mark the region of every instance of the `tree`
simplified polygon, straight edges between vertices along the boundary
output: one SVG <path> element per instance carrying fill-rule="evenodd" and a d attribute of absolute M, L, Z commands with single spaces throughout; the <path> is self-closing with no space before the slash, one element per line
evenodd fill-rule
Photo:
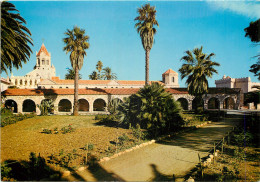
<path fill-rule="evenodd" d="M 145 84 L 148 85 L 149 83 L 149 59 L 150 51 L 153 45 L 154 41 L 154 36 L 156 32 L 156 29 L 154 28 L 155 24 L 156 26 L 160 26 L 159 25 L 156 19 L 156 12 L 155 7 L 152 6 L 151 7 L 149 3 L 147 4 L 146 4 L 137 10 L 137 11 L 139 14 L 140 15 L 135 18 L 135 21 L 139 21 L 135 24 L 135 27 L 140 35 L 142 42 L 143 47 L 145 51 Z"/>
<path fill-rule="evenodd" d="M 166 92 L 163 86 L 158 83 L 153 83 L 150 85 L 145 85 L 145 87 L 140 89 L 137 94 L 133 94 L 128 98 L 118 107 L 119 111 L 119 115 L 120 121 L 126 124 L 131 124 L 131 126 L 135 126 L 139 125 L 143 128 L 148 129 L 151 135 L 156 136 L 161 133 L 178 129 L 183 123 L 181 115 L 181 108 L 180 104 L 173 99 L 170 93 Z"/>
<path fill-rule="evenodd" d="M 73 69 L 67 68 L 68 72 L 68 73 L 65 74 L 65 79 L 68 80 L 75 80 L 75 71 Z M 79 75 L 79 79 L 82 79 L 82 75 L 80 73 Z"/>
<path fill-rule="evenodd" d="M 90 76 L 89 74 L 89 79 L 94 80 L 98 80 L 99 78 L 98 73 L 95 71 L 94 70 Z"/>
<path fill-rule="evenodd" d="M 260 39 L 260 19 L 256 20 L 258 21 L 252 22 L 250 23 L 249 27 L 245 28 L 244 31 L 246 32 L 245 37 L 249 37 L 250 38 L 252 42 L 256 43 L 256 45 L 259 45 Z M 251 66 L 249 71 L 255 74 L 256 75 L 253 75 L 258 77 L 258 80 L 260 80 L 260 54 L 257 54 L 259 55 L 254 56 L 258 58 L 258 62 L 255 64 L 254 64 Z"/>
<path fill-rule="evenodd" d="M 83 66 L 84 58 L 87 54 L 85 50 L 89 48 L 89 36 L 85 34 L 85 30 L 76 26 L 71 30 L 67 29 L 65 33 L 66 37 L 63 40 L 66 45 L 63 49 L 66 53 L 70 52 L 70 59 L 72 67 L 75 72 L 74 91 L 74 102 L 73 115 L 78 115 L 78 87 L 79 71 L 82 67 Z"/>
<path fill-rule="evenodd" d="M 102 77 L 101 72 L 103 67 L 103 63 L 99 60 L 97 63 L 96 68 L 98 72 L 98 78 L 99 80 L 103 78 Z"/>
<path fill-rule="evenodd" d="M 31 33 L 28 28 L 22 24 L 26 24 L 26 21 L 21 17 L 19 13 L 13 13 L 15 12 L 19 12 L 12 3 L 4 1 L 1 4 L 1 72 L 4 71 L 7 73 L 8 69 L 10 72 L 14 66 L 17 69 L 22 68 L 22 63 L 26 63 L 29 59 L 32 52 L 30 45 L 33 45 L 31 35 Z"/>
<path fill-rule="evenodd" d="M 185 62 L 179 70 L 181 74 L 181 79 L 183 79 L 187 77 L 186 83 L 188 86 L 188 93 L 194 96 L 199 98 L 196 99 L 200 100 L 202 99 L 202 95 L 207 93 L 208 91 L 208 82 L 207 78 L 212 78 L 213 73 L 218 73 L 216 69 L 214 69 L 214 66 L 220 66 L 220 64 L 211 60 L 211 57 L 215 55 L 213 52 L 208 55 L 202 52 L 203 47 L 199 48 L 195 48 L 192 52 L 188 50 L 188 51 L 184 52 L 187 54 L 180 59 Z"/>
<path fill-rule="evenodd" d="M 116 80 L 117 78 L 116 74 L 114 73 L 112 73 L 112 71 L 110 67 L 107 67 L 103 69 L 102 79 L 103 78 L 105 80 Z"/>

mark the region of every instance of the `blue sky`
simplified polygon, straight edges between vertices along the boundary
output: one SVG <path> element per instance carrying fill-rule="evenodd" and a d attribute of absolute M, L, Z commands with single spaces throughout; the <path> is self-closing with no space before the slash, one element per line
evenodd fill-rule
<path fill-rule="evenodd" d="M 66 72 L 66 68 L 70 67 L 69 55 L 63 51 L 64 44 L 61 40 L 65 37 L 64 33 L 67 29 L 71 29 L 76 25 L 86 30 L 86 34 L 90 37 L 90 47 L 87 51 L 87 57 L 85 57 L 83 67 L 80 72 L 84 79 L 88 79 L 88 75 L 93 71 L 98 60 L 101 60 L 105 66 L 111 67 L 113 72 L 117 74 L 119 80 L 144 80 L 145 74 L 145 53 L 139 35 L 134 27 L 135 23 L 134 19 L 137 15 L 137 8 L 146 3 L 145 2 L 133 1 L 80 1 L 76 2 L 66 1 L 12 1 L 22 16 L 27 22 L 27 26 L 31 32 L 34 45 L 32 48 L 33 53 L 28 63 L 23 65 L 23 68 L 19 70 L 13 70 L 13 75 L 18 76 L 24 75 L 32 70 L 36 62 L 36 53 L 40 48 L 43 42 L 52 56 L 52 62 L 56 68 L 56 75 L 63 79 Z M 209 86 L 215 87 L 214 80 L 222 78 L 223 74 L 236 78 L 251 76 L 252 81 L 257 81 L 256 77 L 248 71 L 251 65 L 257 61 L 252 57 L 260 51 L 259 47 L 252 46 L 250 39 L 245 37 L 244 29 L 248 26 L 250 22 L 260 18 L 260 3 L 243 1 L 235 2 L 178 1 L 149 1 L 151 5 L 156 7 L 157 13 L 157 18 L 159 25 L 157 34 L 155 36 L 155 43 L 151 51 L 150 58 L 150 80 L 162 80 L 161 76 L 167 69 L 171 68 L 176 71 L 181 67 L 182 63 L 180 60 L 186 50 L 191 50 L 202 45 L 205 53 L 215 53 L 216 55 L 212 60 L 222 64 L 217 69 L 219 73 L 209 80 Z M 180 86 L 185 88 L 185 80 L 179 80 Z M 3 72 L 2 76 L 7 77 Z"/>

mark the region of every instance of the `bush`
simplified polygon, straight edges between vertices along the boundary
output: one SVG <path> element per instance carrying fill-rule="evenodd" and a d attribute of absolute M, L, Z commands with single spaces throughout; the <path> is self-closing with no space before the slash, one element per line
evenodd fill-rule
<path fill-rule="evenodd" d="M 1 127 L 3 127 L 8 125 L 13 124 L 19 121 L 21 121 L 28 118 L 31 118 L 37 115 L 34 113 L 27 114 L 23 114 L 19 113 L 20 114 L 10 116 L 10 117 L 3 118 L 1 121 Z"/>
<path fill-rule="evenodd" d="M 51 100 L 44 100 L 39 106 L 37 103 L 37 107 L 40 109 L 42 117 L 43 116 L 48 115 L 48 113 L 52 113 L 54 109 L 54 102 Z"/>
<path fill-rule="evenodd" d="M 165 91 L 164 87 L 158 83 L 152 83 L 151 85 L 147 85 L 143 88 L 139 90 L 137 94 L 133 94 L 128 98 L 126 98 L 124 103 L 120 104 L 118 108 L 120 112 L 119 113 L 119 117 L 121 122 L 128 125 L 130 124 L 135 127 L 138 123 L 142 128 L 147 129 L 152 136 L 156 136 L 165 132 L 177 130 L 184 124 L 181 114 L 182 110 L 180 104 L 173 99 L 171 94 Z"/>
<path fill-rule="evenodd" d="M 95 115 L 95 120 L 101 120 L 107 117 L 107 115 L 103 115 L 99 114 L 97 115 Z"/>
<path fill-rule="evenodd" d="M 118 137 L 118 143 L 119 145 L 123 145 L 125 142 L 129 141 L 129 137 L 125 134 L 123 134 L 123 135 Z"/>

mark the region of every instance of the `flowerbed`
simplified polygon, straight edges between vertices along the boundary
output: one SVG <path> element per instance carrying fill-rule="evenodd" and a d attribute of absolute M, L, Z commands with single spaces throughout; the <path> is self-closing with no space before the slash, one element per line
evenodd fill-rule
<path fill-rule="evenodd" d="M 1 127 L 7 126 L 8 125 L 13 124 L 19 121 L 21 121 L 25 119 L 31 118 L 36 116 L 36 114 L 34 113 L 26 114 L 22 114 L 20 113 L 16 115 L 12 115 L 8 117 L 3 118 L 1 121 Z"/>

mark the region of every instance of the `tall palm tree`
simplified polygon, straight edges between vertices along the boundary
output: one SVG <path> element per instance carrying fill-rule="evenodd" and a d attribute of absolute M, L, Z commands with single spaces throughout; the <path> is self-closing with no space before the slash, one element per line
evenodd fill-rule
<path fill-rule="evenodd" d="M 30 55 L 32 52 L 30 45 L 33 45 L 31 37 L 31 32 L 22 24 L 26 24 L 26 21 L 21 17 L 19 13 L 13 13 L 15 12 L 19 12 L 12 3 L 4 1 L 1 4 L 1 71 L 5 71 L 7 73 L 8 69 L 10 72 L 14 66 L 17 70 L 18 69 L 22 67 L 22 62 L 25 63 L 30 60 L 29 59 Z"/>
<path fill-rule="evenodd" d="M 89 36 L 85 34 L 85 30 L 76 26 L 71 30 L 67 29 L 65 33 L 66 37 L 63 40 L 66 45 L 63 49 L 66 53 L 70 52 L 70 59 L 72 67 L 75 72 L 74 91 L 74 102 L 73 115 L 78 115 L 78 87 L 79 71 L 82 67 L 83 66 L 84 58 L 87 54 L 85 50 L 89 48 Z"/>
<path fill-rule="evenodd" d="M 98 73 L 95 71 L 94 70 L 90 76 L 89 74 L 89 79 L 94 80 L 98 80 L 99 76 L 98 78 Z"/>
<path fill-rule="evenodd" d="M 96 68 L 98 72 L 98 79 L 102 79 L 101 72 L 103 67 L 103 63 L 99 60 L 97 63 Z"/>
<path fill-rule="evenodd" d="M 139 14 L 140 15 L 135 18 L 135 21 L 139 21 L 135 24 L 135 27 L 140 35 L 142 42 L 143 47 L 145 51 L 145 84 L 148 85 L 149 83 L 149 59 L 150 51 L 153 45 L 154 41 L 154 36 L 156 32 L 156 29 L 154 28 L 155 24 L 156 26 L 160 26 L 159 25 L 156 19 L 156 12 L 155 7 L 152 6 L 151 7 L 149 3 L 147 4 L 146 4 L 137 10 L 137 11 Z"/>
<path fill-rule="evenodd" d="M 112 71 L 110 67 L 107 67 L 103 69 L 103 75 L 102 76 L 104 80 L 116 80 L 117 78 L 116 74 L 114 73 L 112 73 Z"/>
<path fill-rule="evenodd" d="M 185 62 L 179 70 L 181 74 L 181 79 L 183 79 L 187 77 L 186 83 L 188 86 L 188 90 L 189 94 L 190 94 L 197 97 L 201 99 L 203 94 L 207 93 L 208 89 L 208 82 L 207 78 L 212 78 L 213 73 L 214 73 L 218 74 L 217 70 L 212 67 L 216 66 L 220 66 L 220 64 L 211 60 L 212 56 L 216 55 L 213 52 L 208 55 L 202 52 L 203 47 L 201 45 L 201 48 L 195 48 L 192 52 L 188 50 L 188 51 L 184 52 L 187 54 L 180 59 Z"/>

